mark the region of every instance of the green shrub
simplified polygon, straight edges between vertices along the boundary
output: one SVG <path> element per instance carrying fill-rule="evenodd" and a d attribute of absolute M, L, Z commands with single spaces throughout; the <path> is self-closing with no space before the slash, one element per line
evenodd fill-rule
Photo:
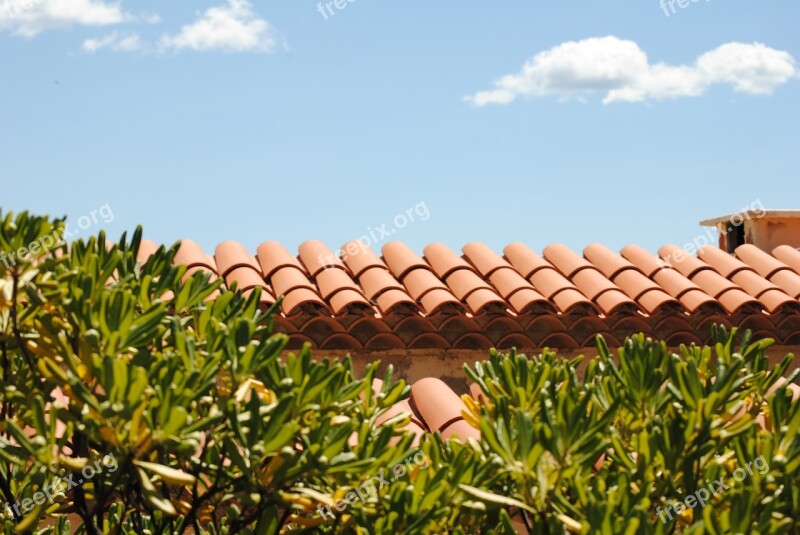
<path fill-rule="evenodd" d="M 266 533 L 511 533 L 526 529 L 533 533 L 787 533 L 797 531 L 800 409 L 785 381 L 792 356 L 773 369 L 765 356 L 770 340 L 755 341 L 718 329 L 713 348 L 681 347 L 679 356 L 642 335 L 631 336 L 614 356 L 599 338 L 597 358 L 565 360 L 548 350 L 535 357 L 493 352 L 487 360 L 465 370 L 483 391 L 481 403 L 466 397 L 465 418 L 482 431 L 481 441 L 442 441 L 439 435 L 426 435 L 417 446 L 405 428 L 409 414 L 375 424 L 387 409 L 409 394 L 409 387 L 388 368 L 377 391 L 372 390 L 380 365 L 374 362 L 358 377 L 349 360 L 312 359 L 309 349 L 286 355 L 286 336 L 272 333 L 273 309 L 260 311 L 258 296 L 219 290 L 220 283 L 172 264 L 178 246 L 159 249 L 143 266 L 136 261 L 142 230 L 107 246 L 104 234 L 66 246 L 58 242 L 64 222 L 22 213 L 0 219 L 0 251 L 6 264 L 0 288 L 0 509 L 6 533 Z M 742 481 L 679 515 L 667 506 L 708 488 L 708 481 L 730 481 L 749 462 L 751 468 Z"/>
<path fill-rule="evenodd" d="M 641 334 L 629 337 L 614 357 L 600 337 L 597 342 L 598 356 L 587 363 L 583 380 L 576 369 L 583 359 L 562 360 L 549 350 L 536 357 L 493 352 L 489 360 L 466 370 L 488 401 L 482 406 L 466 400 L 471 406 L 471 420 L 481 429 L 485 456 L 502 458 L 508 481 L 496 503 L 514 499 L 531 533 L 556 533 L 564 529 L 581 533 L 790 533 L 798 530 L 800 475 L 800 403 L 793 401 L 789 383 L 782 380 L 794 356 L 788 355 L 776 368 L 770 368 L 765 352 L 772 340 L 751 341 L 748 333 L 735 350 L 736 331 L 729 333 L 721 328 L 714 331 L 714 347 L 681 347 L 679 355 Z M 669 508 L 682 501 L 689 505 L 683 512 Z M 765 417 L 763 430 L 756 420 Z"/>

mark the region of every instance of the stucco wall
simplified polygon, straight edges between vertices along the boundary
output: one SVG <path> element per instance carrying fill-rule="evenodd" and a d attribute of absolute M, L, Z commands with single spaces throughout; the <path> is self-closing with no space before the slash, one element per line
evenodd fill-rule
<path fill-rule="evenodd" d="M 378 350 L 355 352 L 350 352 L 356 370 L 360 373 L 369 362 L 382 361 L 382 372 L 388 364 L 393 364 L 397 378 L 401 377 L 411 383 L 426 377 L 439 377 L 460 394 L 468 392 L 468 380 L 463 368 L 464 363 L 473 364 L 478 361 L 487 359 L 488 351 L 480 350 L 453 350 L 415 349 L 413 350 Z M 771 362 L 776 365 L 788 353 L 799 354 L 800 346 L 773 346 L 767 351 Z M 584 362 L 597 355 L 596 348 L 591 347 L 576 350 L 558 351 L 559 355 L 569 358 L 584 354 L 587 358 Z M 315 350 L 313 354 L 317 357 L 329 356 L 334 357 L 344 357 L 348 351 L 333 351 Z M 526 354 L 535 354 L 528 350 Z M 796 363 L 800 366 L 800 357 Z"/>
<path fill-rule="evenodd" d="M 771 218 L 767 219 L 755 220 L 751 222 L 752 230 L 753 243 L 763 250 L 770 251 L 780 245 L 789 245 L 793 247 L 800 247 L 800 219 L 796 218 Z"/>

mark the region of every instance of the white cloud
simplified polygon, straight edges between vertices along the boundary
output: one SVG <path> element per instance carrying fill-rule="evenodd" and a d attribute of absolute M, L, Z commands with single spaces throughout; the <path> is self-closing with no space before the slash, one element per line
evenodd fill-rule
<path fill-rule="evenodd" d="M 94 38 L 86 39 L 82 45 L 83 50 L 89 53 L 93 53 L 103 49 L 107 49 L 122 52 L 134 52 L 140 50 L 143 46 L 137 33 L 127 34 L 123 34 L 116 32 L 112 32 L 99 38 Z"/>
<path fill-rule="evenodd" d="M 277 47 L 277 39 L 271 26 L 265 19 L 260 18 L 255 14 L 249 1 L 245 0 L 228 0 L 227 5 L 211 8 L 199 15 L 197 20 L 189 25 L 183 26 L 177 36 L 166 35 L 161 38 L 160 48 L 178 50 L 187 49 L 199 51 L 216 50 L 235 52 L 255 51 L 260 52 L 273 52 Z"/>
<path fill-rule="evenodd" d="M 775 87 L 784 83 L 798 73 L 794 59 L 789 53 L 772 49 L 762 44 L 749 45 L 740 43 L 729 43 L 703 55 L 697 60 L 697 66 L 712 82 L 733 84 L 736 91 L 753 94 L 770 94 Z"/>
<path fill-rule="evenodd" d="M 798 76 L 798 70 L 794 59 L 789 53 L 773 49 L 761 44 L 728 43 L 700 56 L 693 66 L 673 66 L 662 63 L 651 64 L 646 55 L 635 42 L 610 36 L 567 42 L 539 53 L 525 63 L 519 73 L 507 75 L 494 82 L 494 88 L 465 97 L 467 101 L 479 106 L 491 104 L 507 104 L 522 96 L 536 96 L 555 95 L 562 98 L 579 97 L 593 93 L 605 93 L 604 103 L 671 99 L 703 95 L 712 84 L 729 84 L 738 92 L 753 94 L 769 94 L 778 86 Z"/>
<path fill-rule="evenodd" d="M 111 3 L 100 0 L 0 0 L 0 30 L 10 30 L 19 35 L 31 37 L 47 29 L 67 27 L 73 25 L 102 26 L 118 24 L 132 18 L 124 12 L 118 3 Z"/>

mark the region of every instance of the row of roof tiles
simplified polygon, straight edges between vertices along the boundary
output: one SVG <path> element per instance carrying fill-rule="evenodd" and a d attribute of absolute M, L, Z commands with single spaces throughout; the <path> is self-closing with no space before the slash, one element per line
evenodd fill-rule
<path fill-rule="evenodd" d="M 174 261 L 188 266 L 191 271 L 204 270 L 247 293 L 260 286 L 263 305 L 271 305 L 282 295 L 280 329 L 290 334 L 296 343 L 307 341 L 321 348 L 464 347 L 539 347 L 543 345 L 580 347 L 599 333 L 618 340 L 636 329 L 676 341 L 706 341 L 710 322 L 751 326 L 755 332 L 788 344 L 800 340 L 800 250 L 780 245 L 771 255 L 751 245 L 740 245 L 734 257 L 715 247 L 703 247 L 695 258 L 672 244 L 660 248 L 657 256 L 631 244 L 617 253 L 599 244 L 591 244 L 580 255 L 560 244 L 549 245 L 540 254 L 521 243 L 508 244 L 501 256 L 480 242 L 464 246 L 460 255 L 443 244 L 429 244 L 421 257 L 402 242 L 387 243 L 379 255 L 359 242 L 346 243 L 341 258 L 319 241 L 303 242 L 295 256 L 277 241 L 263 242 L 254 255 L 237 242 L 222 242 L 211 257 L 192 240 L 184 240 Z M 158 246 L 145 239 L 139 251 L 143 262 Z"/>

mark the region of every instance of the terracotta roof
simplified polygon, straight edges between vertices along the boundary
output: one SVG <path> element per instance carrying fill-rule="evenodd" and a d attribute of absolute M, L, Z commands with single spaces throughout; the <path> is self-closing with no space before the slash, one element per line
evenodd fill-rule
<path fill-rule="evenodd" d="M 460 253 L 438 242 L 425 247 L 422 257 L 402 242 L 387 243 L 379 253 L 354 241 L 344 245 L 342 259 L 320 241 L 303 242 L 296 254 L 274 241 L 263 242 L 253 254 L 237 242 L 222 242 L 211 257 L 191 240 L 184 240 L 175 260 L 194 270 L 205 270 L 248 293 L 260 286 L 262 303 L 267 307 L 283 295 L 277 329 L 288 334 L 293 348 L 308 342 L 319 349 L 347 349 L 456 348 L 465 349 L 558 347 L 573 348 L 591 346 L 596 335 L 603 334 L 614 345 L 633 332 L 645 332 L 673 344 L 709 341 L 711 323 L 741 326 L 786 345 L 800 343 L 800 251 L 782 245 L 769 254 L 751 245 L 741 245 L 733 256 L 715 247 L 704 247 L 693 257 L 673 245 L 665 245 L 656 255 L 631 244 L 617 253 L 597 243 L 578 253 L 558 243 L 537 252 L 520 243 L 512 243 L 499 253 L 480 243 L 467 244 Z M 157 247 L 145 240 L 139 255 L 143 260 Z"/>

